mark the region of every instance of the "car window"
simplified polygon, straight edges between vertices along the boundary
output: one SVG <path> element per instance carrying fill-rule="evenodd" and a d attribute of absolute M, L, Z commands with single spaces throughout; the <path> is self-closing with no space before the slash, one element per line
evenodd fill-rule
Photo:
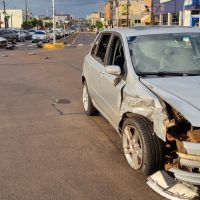
<path fill-rule="evenodd" d="M 110 65 L 116 65 L 120 67 L 122 72 L 122 74 L 126 71 L 124 70 L 125 60 L 123 46 L 121 40 L 118 36 L 115 36 L 113 40 L 112 41 L 108 56 L 108 60 L 107 64 Z"/>
<path fill-rule="evenodd" d="M 200 37 L 200 33 L 172 33 L 170 34 L 166 34 L 152 35 L 132 37 L 128 40 L 131 56 L 133 63 L 136 72 L 142 74 L 147 73 L 174 72 L 185 73 L 185 74 L 189 73 L 200 74 L 200 42 L 199 44 Z"/>
<path fill-rule="evenodd" d="M 93 46 L 91 51 L 91 55 L 94 56 L 96 51 L 96 49 L 98 45 L 100 40 L 100 36 L 99 35 L 95 42 Z"/>
<path fill-rule="evenodd" d="M 37 34 L 44 35 L 46 34 L 43 32 L 38 32 L 40 31 L 34 33 L 37 35 Z"/>
<path fill-rule="evenodd" d="M 98 57 L 99 59 L 103 64 L 104 62 L 104 60 L 106 55 L 107 49 L 111 36 L 110 34 L 106 34 L 102 36 L 98 49 L 96 55 L 97 59 Z"/>

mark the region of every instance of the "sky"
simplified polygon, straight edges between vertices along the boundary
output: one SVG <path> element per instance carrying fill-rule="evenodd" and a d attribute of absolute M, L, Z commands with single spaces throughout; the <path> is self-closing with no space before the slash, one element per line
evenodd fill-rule
<path fill-rule="evenodd" d="M 105 0 L 55 0 L 56 4 L 56 13 L 62 14 L 61 13 L 71 14 L 77 17 L 84 17 L 91 12 L 96 11 L 102 10 L 105 3 Z M 27 0 L 28 4 L 28 8 L 32 11 L 34 15 L 52 15 L 52 0 Z M 7 9 L 11 9 L 16 8 L 24 9 L 25 7 L 25 0 L 5 0 Z M 0 3 L 0 9 L 2 9 L 2 3 Z"/>

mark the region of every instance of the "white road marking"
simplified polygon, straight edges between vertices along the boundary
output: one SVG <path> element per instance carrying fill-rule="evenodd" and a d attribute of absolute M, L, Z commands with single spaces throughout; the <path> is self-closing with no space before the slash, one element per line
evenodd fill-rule
<path fill-rule="evenodd" d="M 26 46 L 31 47 L 38 45 L 36 44 L 31 44 Z"/>
<path fill-rule="evenodd" d="M 73 41 L 72 40 L 72 45 L 74 45 L 80 34 L 79 32 Z"/>
<path fill-rule="evenodd" d="M 14 46 L 18 47 L 23 46 L 26 44 L 22 43 L 24 44 L 18 44 Z"/>

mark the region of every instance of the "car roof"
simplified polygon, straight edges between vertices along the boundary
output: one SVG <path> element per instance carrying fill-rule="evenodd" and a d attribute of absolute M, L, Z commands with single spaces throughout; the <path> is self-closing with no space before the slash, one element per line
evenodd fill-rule
<path fill-rule="evenodd" d="M 148 26 L 150 27 L 140 26 L 142 27 L 126 28 L 119 28 L 109 29 L 102 32 L 108 32 L 112 31 L 113 32 L 117 32 L 124 35 L 128 37 L 132 36 L 149 35 L 160 34 L 177 33 L 194 33 L 192 32 L 196 33 L 200 33 L 200 29 L 199 28 L 187 27 L 169 26 Z"/>

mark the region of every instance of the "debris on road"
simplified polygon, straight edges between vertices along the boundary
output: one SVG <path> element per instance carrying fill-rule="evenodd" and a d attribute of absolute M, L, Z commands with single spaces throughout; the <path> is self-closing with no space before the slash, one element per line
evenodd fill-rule
<path fill-rule="evenodd" d="M 28 52 L 27 55 L 36 55 L 36 53 L 34 52 Z"/>
<path fill-rule="evenodd" d="M 7 57 L 9 56 L 7 55 L 2 55 L 2 57 L 6 58 Z"/>
<path fill-rule="evenodd" d="M 43 48 L 43 42 L 39 42 L 37 45 L 38 48 Z"/>
<path fill-rule="evenodd" d="M 15 50 L 13 49 L 18 48 L 14 45 L 9 45 L 11 46 L 8 46 L 4 49 L 9 50 Z"/>
<path fill-rule="evenodd" d="M 188 184 L 184 184 L 176 180 L 166 172 L 164 171 L 159 171 L 149 177 L 147 182 L 148 186 L 158 193 L 162 196 L 168 199 L 175 200 L 185 200 L 197 198 L 199 197 L 198 192 L 198 188 Z"/>

